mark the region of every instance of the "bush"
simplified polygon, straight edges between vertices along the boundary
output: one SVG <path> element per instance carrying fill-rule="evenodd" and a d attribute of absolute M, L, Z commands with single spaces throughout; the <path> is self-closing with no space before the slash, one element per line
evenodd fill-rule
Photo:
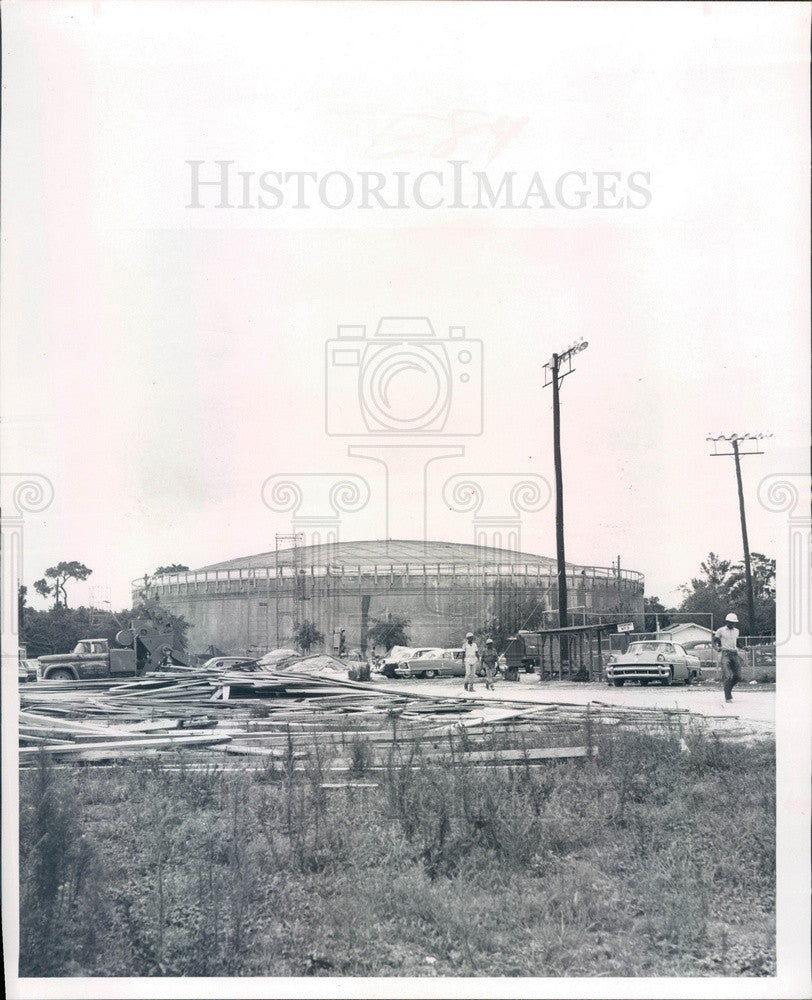
<path fill-rule="evenodd" d="M 100 888 L 102 880 L 98 858 L 92 842 L 83 831 L 77 802 L 66 779 L 54 770 L 44 753 L 39 759 L 30 794 L 20 805 L 20 976 L 53 976 L 66 974 L 71 962 L 94 953 L 104 911 Z"/>

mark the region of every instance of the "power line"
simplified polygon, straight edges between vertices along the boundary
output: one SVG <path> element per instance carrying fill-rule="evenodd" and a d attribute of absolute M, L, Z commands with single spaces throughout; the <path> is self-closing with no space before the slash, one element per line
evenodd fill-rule
<path fill-rule="evenodd" d="M 772 434 L 732 433 L 728 435 L 707 436 L 706 440 L 713 443 L 714 449 L 710 457 L 734 457 L 742 535 L 750 633 L 755 634 L 755 609 L 750 554 L 746 522 L 740 458 L 750 455 L 765 454 L 759 449 L 760 441 L 772 437 Z M 719 451 L 720 442 L 729 442 L 732 448 L 730 452 Z"/>

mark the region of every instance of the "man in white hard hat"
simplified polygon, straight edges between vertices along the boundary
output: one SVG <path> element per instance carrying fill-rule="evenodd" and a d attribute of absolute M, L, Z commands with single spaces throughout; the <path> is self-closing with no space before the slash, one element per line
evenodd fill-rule
<path fill-rule="evenodd" d="M 732 688 L 741 680 L 740 661 L 737 645 L 739 634 L 737 614 L 729 613 L 725 620 L 725 625 L 716 630 L 714 634 L 714 646 L 721 650 L 720 663 L 724 691 L 725 703 L 732 701 Z"/>
<path fill-rule="evenodd" d="M 475 641 L 474 633 L 470 632 L 467 634 L 465 643 L 463 647 L 464 654 L 465 676 L 465 690 L 473 692 L 476 672 L 479 662 L 479 651 Z"/>

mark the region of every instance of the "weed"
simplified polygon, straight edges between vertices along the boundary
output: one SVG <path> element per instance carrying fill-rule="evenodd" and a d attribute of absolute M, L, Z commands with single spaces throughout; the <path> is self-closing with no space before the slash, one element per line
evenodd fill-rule
<path fill-rule="evenodd" d="M 368 739 L 354 733 L 350 741 L 350 763 L 351 773 L 355 776 L 362 776 L 367 772 L 372 764 L 373 758 L 372 751 Z"/>
<path fill-rule="evenodd" d="M 76 950 L 76 940 L 70 929 L 76 920 L 83 929 L 83 918 L 93 916 L 94 928 L 86 927 L 78 936 L 82 952 L 92 954 L 97 943 L 95 917 L 104 913 L 99 888 L 98 862 L 92 841 L 83 831 L 77 802 L 67 778 L 55 770 L 46 754 L 40 754 L 29 797 L 20 805 L 20 886 L 21 936 L 20 975 L 59 975 Z"/>
<path fill-rule="evenodd" d="M 167 768 L 152 759 L 103 771 L 54 771 L 43 757 L 37 770 L 21 774 L 21 972 L 26 975 L 625 975 L 701 975 L 724 969 L 732 975 L 769 975 L 774 968 L 774 935 L 775 823 L 773 746 L 723 744 L 708 733 L 680 729 L 657 736 L 643 730 L 611 731 L 589 720 L 566 737 L 600 748 L 597 758 L 536 765 L 526 759 L 509 768 L 482 767 L 465 759 L 469 750 L 561 745 L 561 732 L 519 729 L 476 736 L 464 730 L 429 744 L 403 738 L 389 748 L 382 769 L 371 770 L 373 745 L 359 728 L 335 729 L 335 746 L 304 746 L 289 734 L 280 758 L 262 774 L 210 768 Z M 367 774 L 369 787 L 326 788 L 330 753 L 351 759 L 351 778 Z M 680 737 L 692 753 L 680 752 Z"/>

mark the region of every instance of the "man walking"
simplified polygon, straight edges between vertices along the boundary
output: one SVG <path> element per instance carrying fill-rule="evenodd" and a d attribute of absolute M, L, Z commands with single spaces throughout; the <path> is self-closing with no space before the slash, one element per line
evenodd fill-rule
<path fill-rule="evenodd" d="M 479 651 L 474 639 L 473 633 L 469 632 L 466 637 L 466 641 L 463 648 L 464 652 L 465 678 L 465 690 L 473 692 L 477 668 L 479 661 Z"/>
<path fill-rule="evenodd" d="M 481 657 L 485 672 L 486 689 L 490 690 L 494 690 L 494 677 L 498 663 L 498 655 L 494 648 L 493 639 L 486 639 L 486 648 Z"/>
<path fill-rule="evenodd" d="M 740 661 L 737 646 L 739 634 L 738 619 L 735 613 L 729 613 L 725 620 L 725 625 L 716 630 L 714 634 L 714 646 L 721 650 L 720 663 L 725 699 L 725 703 L 732 701 L 732 689 L 741 680 Z"/>

